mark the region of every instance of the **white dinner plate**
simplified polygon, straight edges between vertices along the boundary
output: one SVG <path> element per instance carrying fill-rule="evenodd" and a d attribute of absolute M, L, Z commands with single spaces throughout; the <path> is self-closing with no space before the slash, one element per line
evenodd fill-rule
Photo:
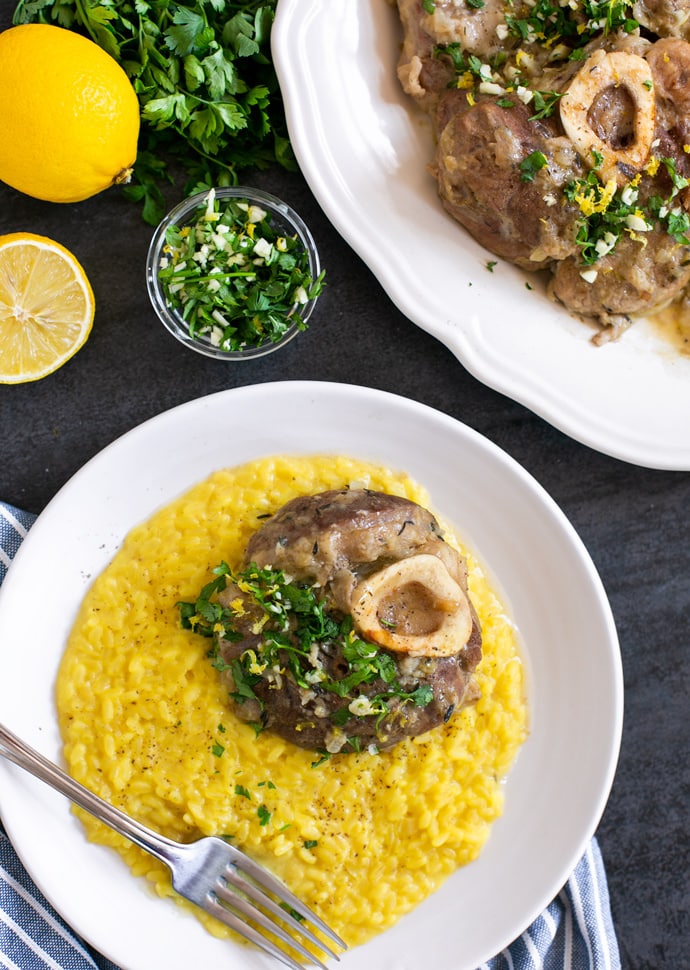
<path fill-rule="evenodd" d="M 647 321 L 639 321 L 618 341 L 599 348 L 591 344 L 592 329 L 549 300 L 539 280 L 500 260 L 490 273 L 486 264 L 496 258 L 482 248 L 443 210 L 427 167 L 434 149 L 428 123 L 401 88 L 395 72 L 402 38 L 396 7 L 385 0 L 280 0 L 272 36 L 273 54 L 285 102 L 291 140 L 301 168 L 325 214 L 374 273 L 392 300 L 408 318 L 443 342 L 476 378 L 533 410 L 563 432 L 601 452 L 645 467 L 690 470 L 690 356 L 681 354 Z"/>
<path fill-rule="evenodd" d="M 594 831 L 607 800 L 617 760 L 622 722 L 622 676 L 618 643 L 609 604 L 591 559 L 567 519 L 545 492 L 518 464 L 486 439 L 450 417 L 406 399 L 375 390 L 329 383 L 287 382 L 229 390 L 185 404 L 151 419 L 112 444 L 83 467 L 46 507 L 19 550 L 0 591 L 0 721 L 52 760 L 62 761 L 53 690 L 57 668 L 80 602 L 94 577 L 109 563 L 129 529 L 217 469 L 272 454 L 342 453 L 404 470 L 428 488 L 433 506 L 475 552 L 502 592 L 522 639 L 528 677 L 531 732 L 506 783 L 506 807 L 479 859 L 457 873 L 432 897 L 385 934 L 343 956 L 342 970 L 471 970 L 516 938 L 561 889 Z M 0 761 L 0 809 L 6 829 L 35 882 L 67 921 L 98 949 L 126 970 L 191 970 L 243 970 L 273 966 L 269 959 L 209 935 L 194 918 L 170 901 L 154 898 L 144 880 L 134 878 L 113 850 L 88 843 L 66 800 L 17 768 Z"/>

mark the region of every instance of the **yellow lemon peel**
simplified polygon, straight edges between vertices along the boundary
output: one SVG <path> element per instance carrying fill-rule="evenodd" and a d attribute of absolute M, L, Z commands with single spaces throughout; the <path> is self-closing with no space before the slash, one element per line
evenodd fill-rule
<path fill-rule="evenodd" d="M 8 384 L 30 382 L 44 377 L 58 369 L 82 347 L 91 332 L 95 309 L 93 292 L 84 270 L 72 253 L 60 244 L 48 238 L 28 233 L 16 233 L 0 236 L 0 383 Z"/>
<path fill-rule="evenodd" d="M 15 26 L 0 33 L 0 115 L 3 125 L 3 137 L 0 141 L 0 180 L 24 194 L 50 202 L 67 203 L 82 201 L 114 185 L 128 181 L 136 158 L 140 118 L 138 98 L 125 72 L 115 60 L 94 42 L 75 32 L 52 25 L 35 23 Z"/>

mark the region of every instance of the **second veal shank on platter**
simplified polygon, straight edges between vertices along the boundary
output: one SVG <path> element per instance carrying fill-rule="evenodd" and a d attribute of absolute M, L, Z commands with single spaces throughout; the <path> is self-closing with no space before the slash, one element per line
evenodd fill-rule
<path fill-rule="evenodd" d="M 397 72 L 404 89 L 432 119 L 436 148 L 432 168 L 443 205 L 486 249 L 528 270 L 547 270 L 551 295 L 572 313 L 597 323 L 599 340 L 619 335 L 635 314 L 650 313 L 674 299 L 684 299 L 690 278 L 690 115 L 690 7 L 689 3 L 571 0 L 397 0 L 405 37 Z"/>

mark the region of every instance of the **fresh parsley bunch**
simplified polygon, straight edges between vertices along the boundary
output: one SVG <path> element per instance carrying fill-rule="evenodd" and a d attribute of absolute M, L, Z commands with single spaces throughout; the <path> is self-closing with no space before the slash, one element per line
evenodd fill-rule
<path fill-rule="evenodd" d="M 188 0 L 184 3 L 167 0 L 21 0 L 14 13 L 14 24 L 36 22 L 51 23 L 86 34 L 119 62 L 131 80 L 141 106 L 142 130 L 133 181 L 125 190 L 128 196 L 143 203 L 143 218 L 151 224 L 158 224 L 166 207 L 159 183 L 169 177 L 169 165 L 176 162 L 186 172 L 189 192 L 217 185 L 237 184 L 239 172 L 250 167 L 265 168 L 276 162 L 291 170 L 295 164 L 287 133 L 282 99 L 270 54 L 270 33 L 278 0 L 239 2 L 228 0 Z"/>

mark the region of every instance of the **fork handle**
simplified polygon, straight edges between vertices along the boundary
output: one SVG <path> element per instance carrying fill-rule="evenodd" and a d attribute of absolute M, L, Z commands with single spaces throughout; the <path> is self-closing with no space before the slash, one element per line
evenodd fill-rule
<path fill-rule="evenodd" d="M 14 764 L 24 769 L 62 794 L 96 818 L 170 867 L 179 859 L 184 847 L 156 833 L 101 798 L 82 785 L 57 766 L 16 736 L 0 723 L 0 755 Z"/>

